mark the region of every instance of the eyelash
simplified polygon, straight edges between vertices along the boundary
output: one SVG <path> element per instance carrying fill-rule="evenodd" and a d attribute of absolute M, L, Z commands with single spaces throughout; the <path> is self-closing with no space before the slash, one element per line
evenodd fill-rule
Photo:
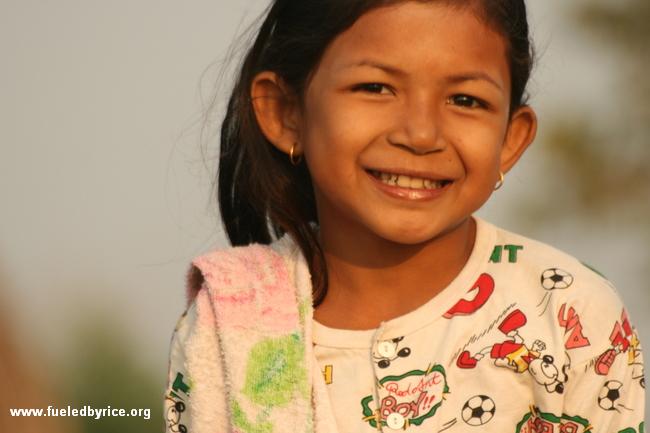
<path fill-rule="evenodd" d="M 378 92 L 367 90 L 372 87 L 388 88 L 386 89 L 390 88 L 386 85 L 381 83 L 363 83 L 356 85 L 353 89 L 353 91 L 367 91 L 370 93 L 380 94 L 380 92 Z"/>
<path fill-rule="evenodd" d="M 488 108 L 488 104 L 481 99 L 465 94 L 457 94 L 448 98 L 446 102 L 451 105 L 456 105 L 462 108 L 466 108 L 471 109 L 481 108 L 485 109 Z M 465 103 L 458 103 L 458 99 L 462 99 Z M 469 105 L 466 104 L 469 102 Z M 456 102 L 456 104 L 453 103 Z"/>
<path fill-rule="evenodd" d="M 448 98 L 446 102 L 451 105 L 456 105 L 462 108 L 474 109 L 478 108 L 487 109 L 489 105 L 481 99 L 465 94 L 457 94 Z M 375 94 L 381 94 L 381 88 L 389 89 L 389 86 L 381 83 L 363 83 L 356 85 L 353 89 L 353 91 L 366 91 Z M 380 91 L 372 91 L 371 88 L 377 89 L 378 86 Z M 459 98 L 465 102 L 458 103 Z M 470 105 L 467 105 L 468 101 Z"/>

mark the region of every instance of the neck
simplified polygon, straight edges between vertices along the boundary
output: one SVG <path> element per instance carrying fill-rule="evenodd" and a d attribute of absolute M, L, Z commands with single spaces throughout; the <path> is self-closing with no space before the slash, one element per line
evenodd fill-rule
<path fill-rule="evenodd" d="M 420 244 L 408 245 L 392 242 L 364 232 L 346 233 L 338 228 L 321 226 L 320 238 L 327 265 L 328 279 L 328 291 L 324 301 L 316 308 L 315 317 L 320 323 L 334 328 L 357 329 L 369 329 L 377 327 L 381 321 L 389 320 L 413 310 L 435 296 L 451 283 L 464 266 L 470 255 L 475 241 L 476 223 L 471 217 L 459 225 L 435 238 Z"/>

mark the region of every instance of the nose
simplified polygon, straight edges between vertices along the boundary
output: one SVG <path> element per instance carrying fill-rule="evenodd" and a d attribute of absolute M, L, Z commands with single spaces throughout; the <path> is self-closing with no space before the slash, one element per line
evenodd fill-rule
<path fill-rule="evenodd" d="M 410 152 L 418 155 L 422 155 L 441 151 L 445 149 L 446 145 L 445 139 L 441 133 L 441 125 L 439 109 L 432 102 L 430 98 L 423 95 L 417 98 L 413 98 L 402 106 L 402 110 L 396 118 L 398 119 L 393 130 L 389 133 L 387 138 L 390 143 L 398 147 L 404 148 Z"/>

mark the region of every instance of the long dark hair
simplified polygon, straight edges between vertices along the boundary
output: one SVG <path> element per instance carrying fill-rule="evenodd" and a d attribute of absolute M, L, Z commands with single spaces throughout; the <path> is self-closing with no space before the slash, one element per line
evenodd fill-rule
<path fill-rule="evenodd" d="M 235 81 L 221 128 L 218 180 L 218 197 L 221 217 L 232 246 L 254 243 L 268 244 L 288 232 L 299 246 L 310 268 L 315 306 L 322 302 L 327 290 L 327 276 L 325 260 L 314 229 L 318 222 L 315 199 L 310 175 L 306 164 L 293 165 L 287 156 L 269 142 L 259 128 L 250 99 L 251 82 L 260 71 L 273 71 L 279 75 L 302 103 L 306 84 L 327 47 L 335 37 L 350 27 L 361 16 L 372 9 L 397 3 L 401 0 L 273 0 L 265 12 L 265 18 L 253 43 L 247 52 Z M 525 103 L 525 88 L 530 75 L 533 59 L 524 0 L 417 0 L 422 2 L 440 1 L 456 7 L 473 7 L 480 18 L 501 34 L 508 43 L 511 80 L 511 112 Z"/>

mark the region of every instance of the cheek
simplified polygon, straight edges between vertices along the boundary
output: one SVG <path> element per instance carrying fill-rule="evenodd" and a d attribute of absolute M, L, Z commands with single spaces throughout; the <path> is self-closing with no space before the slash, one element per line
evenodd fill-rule
<path fill-rule="evenodd" d="M 346 157 L 345 137 L 326 123 L 319 123 L 317 128 L 312 129 L 309 134 L 305 137 L 305 161 L 309 170 L 315 190 L 325 192 L 328 196 L 333 194 L 338 186 L 346 182 L 351 177 L 351 169 Z"/>
<path fill-rule="evenodd" d="M 449 139 L 458 155 L 467 175 L 482 177 L 492 179 L 499 169 L 500 158 L 506 129 L 498 122 L 479 119 L 472 119 L 463 121 L 449 122 L 449 128 L 446 129 Z"/>
<path fill-rule="evenodd" d="M 352 176 L 357 166 L 358 157 L 368 142 L 367 124 L 357 112 L 334 105 L 332 101 L 323 101 L 323 103 L 315 105 L 303 127 L 303 142 L 305 157 L 313 178 L 319 178 L 320 173 L 331 177 L 335 172 L 339 176 Z"/>

